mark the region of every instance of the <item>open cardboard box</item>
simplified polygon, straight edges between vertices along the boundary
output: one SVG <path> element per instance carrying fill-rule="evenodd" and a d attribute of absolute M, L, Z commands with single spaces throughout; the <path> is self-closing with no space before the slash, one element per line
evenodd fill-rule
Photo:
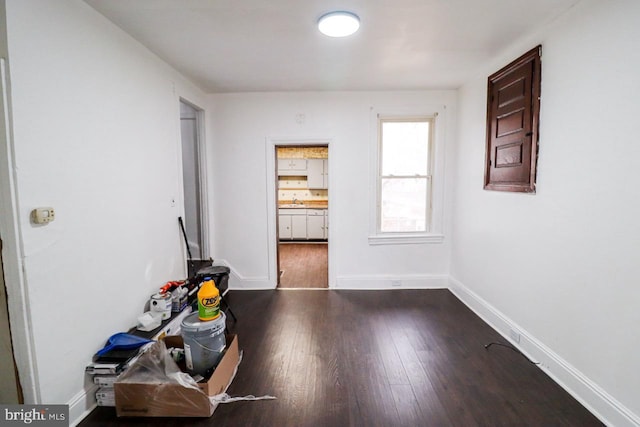
<path fill-rule="evenodd" d="M 216 407 L 208 398 L 224 392 L 232 381 L 239 362 L 238 335 L 226 335 L 227 346 L 224 355 L 210 378 L 205 382 L 198 383 L 199 390 L 183 386 L 177 383 L 144 383 L 118 382 L 114 384 L 117 416 L 146 417 L 208 417 L 212 415 Z M 165 336 L 164 340 L 167 347 L 183 348 L 183 341 L 181 336 Z"/>

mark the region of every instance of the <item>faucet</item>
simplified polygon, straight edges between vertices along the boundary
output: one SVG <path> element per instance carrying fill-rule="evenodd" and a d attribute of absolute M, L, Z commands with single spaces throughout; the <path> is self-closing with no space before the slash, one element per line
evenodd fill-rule
<path fill-rule="evenodd" d="M 296 205 L 294 204 L 297 204 L 298 200 L 299 199 L 293 198 L 292 203 L 292 204 Z"/>

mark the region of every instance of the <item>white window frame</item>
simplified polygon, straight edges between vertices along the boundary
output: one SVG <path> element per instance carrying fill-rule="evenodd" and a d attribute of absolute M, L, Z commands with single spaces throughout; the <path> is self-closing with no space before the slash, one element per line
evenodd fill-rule
<path fill-rule="evenodd" d="M 442 138 L 444 122 L 439 119 L 443 116 L 437 111 L 427 114 L 382 114 L 373 112 L 372 123 L 373 147 L 371 159 L 374 172 L 373 181 L 372 201 L 370 217 L 370 231 L 368 240 L 370 245 L 442 243 L 444 239 L 442 232 L 442 169 L 443 161 Z M 381 184 L 383 177 L 381 172 L 382 160 L 382 125 L 383 121 L 429 121 L 430 125 L 429 155 L 426 216 L 426 230 L 418 232 L 381 232 Z"/>

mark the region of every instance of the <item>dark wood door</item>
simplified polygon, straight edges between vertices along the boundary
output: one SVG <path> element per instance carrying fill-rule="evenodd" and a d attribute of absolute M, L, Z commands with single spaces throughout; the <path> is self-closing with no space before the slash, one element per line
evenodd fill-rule
<path fill-rule="evenodd" d="M 485 189 L 520 192 L 535 192 L 535 180 L 537 156 L 540 82 L 540 46 L 538 46 L 488 78 L 487 135 L 487 145 L 485 179 Z"/>

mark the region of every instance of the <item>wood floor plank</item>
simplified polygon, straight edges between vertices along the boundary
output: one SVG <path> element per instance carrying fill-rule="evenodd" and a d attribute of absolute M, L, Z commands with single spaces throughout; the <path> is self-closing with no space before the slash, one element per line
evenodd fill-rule
<path fill-rule="evenodd" d="M 371 316 L 378 320 L 373 321 L 372 329 L 377 329 L 378 334 L 376 334 L 377 350 L 384 366 L 388 381 L 390 385 L 410 385 L 406 370 L 401 362 L 400 356 L 391 338 L 391 332 L 385 323 L 380 320 L 378 316 Z"/>
<path fill-rule="evenodd" d="M 397 426 L 400 422 L 396 404 L 391 393 L 391 389 L 386 374 L 378 354 L 365 354 L 360 362 L 360 368 L 362 371 L 356 382 L 356 394 L 359 410 L 362 415 L 361 424 L 356 423 L 355 425 Z"/>
<path fill-rule="evenodd" d="M 328 244 L 324 243 L 280 243 L 278 246 L 281 274 L 279 287 L 284 288 L 328 288 Z"/>
<path fill-rule="evenodd" d="M 225 297 L 239 319 L 237 323 L 229 322 L 227 327 L 237 333 L 244 357 L 234 381 L 227 392 L 233 396 L 272 394 L 277 400 L 232 403 L 219 406 L 212 417 L 203 419 L 182 418 L 116 418 L 114 408 L 97 408 L 79 426 L 222 426 L 382 426 L 602 426 L 598 420 L 538 368 L 516 352 L 504 347 L 484 347 L 488 342 L 501 340 L 500 336 L 447 290 L 340 291 L 275 290 L 271 291 L 231 291 Z"/>

